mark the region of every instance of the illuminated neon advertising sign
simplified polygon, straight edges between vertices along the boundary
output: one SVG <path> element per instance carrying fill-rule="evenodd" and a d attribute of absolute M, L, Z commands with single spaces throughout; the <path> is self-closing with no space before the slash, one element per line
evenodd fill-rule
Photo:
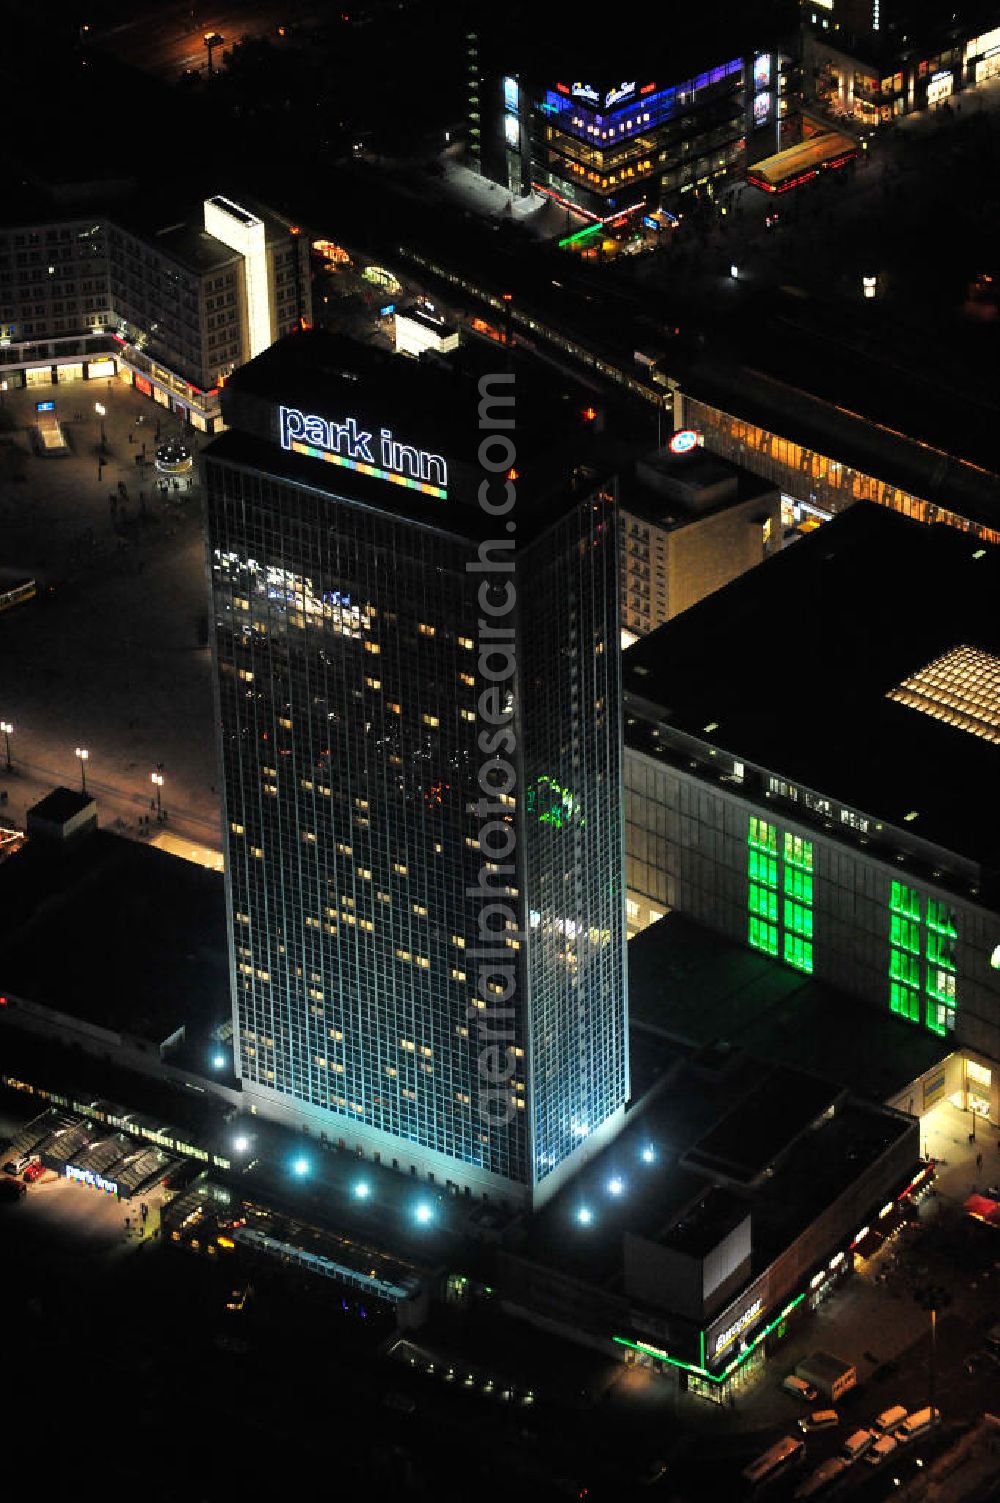
<path fill-rule="evenodd" d="M 767 88 L 770 82 L 771 72 L 771 54 L 763 54 L 757 56 L 754 61 L 753 74 L 755 91 Z"/>
<path fill-rule="evenodd" d="M 446 460 L 441 456 L 397 441 L 388 428 L 380 428 L 378 435 L 362 429 L 355 418 L 349 417 L 340 422 L 293 408 L 280 406 L 278 410 L 280 442 L 283 449 L 314 458 L 441 499 L 447 499 L 448 474 Z"/>
<path fill-rule="evenodd" d="M 632 81 L 623 82 L 613 88 L 606 94 L 604 102 L 605 107 L 610 107 L 630 97 L 636 90 L 636 81 Z"/>
<path fill-rule="evenodd" d="M 600 96 L 597 90 L 589 83 L 576 82 L 572 84 L 571 91 L 572 96 L 574 97 L 596 105 L 600 103 Z"/>
<path fill-rule="evenodd" d="M 506 110 L 515 113 L 519 111 L 519 88 L 517 80 L 513 77 L 507 75 L 503 80 L 503 86 L 504 106 Z"/>
<path fill-rule="evenodd" d="M 762 1311 L 762 1299 L 758 1298 L 727 1328 L 721 1332 L 715 1342 L 714 1351 L 715 1356 L 732 1344 L 743 1331 L 752 1325 Z"/>
<path fill-rule="evenodd" d="M 688 429 L 680 429 L 673 434 L 669 441 L 669 450 L 675 454 L 683 454 L 689 452 L 700 444 L 700 435 L 696 430 Z"/>
<path fill-rule="evenodd" d="M 65 1168 L 65 1177 L 72 1180 L 100 1190 L 106 1194 L 118 1195 L 119 1189 L 118 1184 L 92 1171 L 67 1164 Z"/>
<path fill-rule="evenodd" d="M 753 102 L 753 115 L 754 125 L 758 127 L 768 123 L 771 113 L 772 94 L 769 91 L 755 94 Z"/>

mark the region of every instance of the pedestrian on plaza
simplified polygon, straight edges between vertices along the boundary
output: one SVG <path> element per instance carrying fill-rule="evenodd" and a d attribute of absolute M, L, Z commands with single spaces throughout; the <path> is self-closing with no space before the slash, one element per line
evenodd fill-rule
<path fill-rule="evenodd" d="M 981 1171 L 983 1164 L 983 1155 L 981 1151 L 977 1153 L 976 1162 L 977 1171 Z"/>

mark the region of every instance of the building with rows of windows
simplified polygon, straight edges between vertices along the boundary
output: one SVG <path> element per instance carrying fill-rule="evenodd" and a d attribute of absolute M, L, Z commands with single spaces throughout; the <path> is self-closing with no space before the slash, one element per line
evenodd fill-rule
<path fill-rule="evenodd" d="M 740 174 L 745 164 L 777 151 L 792 87 L 791 59 L 785 39 L 795 35 L 796 7 L 750 4 L 739 9 L 723 5 L 674 17 L 665 29 L 659 11 L 634 10 L 622 35 L 613 23 L 596 34 L 584 27 L 567 26 L 562 10 L 536 6 L 504 11 L 493 27 L 484 15 L 466 37 L 469 149 L 471 164 L 514 194 L 540 192 L 602 221 L 643 205 L 649 210 L 665 202 L 683 203 L 683 194 L 716 190 Z"/>
<path fill-rule="evenodd" d="M 173 219 L 118 203 L 111 214 L 43 215 L 43 205 L 7 209 L 8 222 L 0 225 L 0 378 L 8 389 L 116 376 L 203 431 L 214 431 L 220 418 L 219 390 L 232 371 L 311 315 L 308 242 L 292 224 L 266 209 L 246 208 L 218 194 L 203 203 L 196 215 Z"/>
<path fill-rule="evenodd" d="M 614 482 L 580 461 L 584 435 L 558 435 L 568 405 L 515 394 L 517 510 L 506 524 L 488 516 L 476 496 L 489 471 L 477 467 L 477 386 L 467 371 L 399 359 L 316 331 L 285 340 L 238 372 L 222 393 L 227 428 L 205 454 L 225 817 L 236 1067 L 254 1109 L 456 1191 L 514 1201 L 544 1199 L 620 1126 L 628 1093 L 622 868 L 620 675 Z M 509 784 L 494 800 L 491 832 L 481 809 L 501 750 Z M 497 552 L 513 566 L 487 588 L 484 566 Z M 510 585 L 517 611 L 494 626 Z"/>
<path fill-rule="evenodd" d="M 628 924 L 634 933 L 672 909 L 889 1012 L 908 1027 L 928 1030 L 967 1052 L 977 1101 L 997 1119 L 996 1061 L 1000 1061 L 1000 825 L 992 793 L 1000 766 L 1000 631 L 995 605 L 1000 587 L 1000 550 L 945 527 L 926 527 L 864 502 L 642 640 L 625 655 Z"/>

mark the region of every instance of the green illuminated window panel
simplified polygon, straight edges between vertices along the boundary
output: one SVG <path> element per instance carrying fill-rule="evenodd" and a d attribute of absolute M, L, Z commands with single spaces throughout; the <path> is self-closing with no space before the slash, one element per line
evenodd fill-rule
<path fill-rule="evenodd" d="M 809 904 L 813 901 L 813 876 L 796 867 L 786 864 L 784 868 L 784 890 L 787 895 Z"/>
<path fill-rule="evenodd" d="M 803 937 L 811 939 L 813 934 L 813 915 L 812 908 L 786 899 L 784 905 L 784 926 L 786 930 Z"/>
<path fill-rule="evenodd" d="M 905 884 L 894 880 L 891 885 L 890 907 L 894 913 L 905 915 L 919 920 L 921 916 L 921 901 L 919 893 Z"/>
<path fill-rule="evenodd" d="M 919 954 L 920 948 L 920 926 L 918 921 L 904 918 L 897 914 L 892 914 L 890 924 L 890 940 L 891 944 L 909 951 L 914 954 Z"/>
<path fill-rule="evenodd" d="M 905 986 L 898 982 L 892 981 L 890 985 L 890 1007 L 892 1012 L 904 1017 L 913 1022 L 920 1022 L 920 999 L 918 991 Z"/>
<path fill-rule="evenodd" d="M 757 817 L 751 816 L 749 822 L 748 843 L 760 849 L 777 854 L 777 831 L 775 826 Z"/>
<path fill-rule="evenodd" d="M 955 1009 L 941 1003 L 929 1000 L 927 1006 L 926 1025 L 929 1030 L 942 1037 L 948 1032 L 953 1031 L 955 1026 Z"/>
<path fill-rule="evenodd" d="M 956 978 L 954 974 L 945 970 L 928 968 L 926 984 L 926 991 L 928 996 L 951 1007 L 955 1006 L 956 988 Z"/>
<path fill-rule="evenodd" d="M 783 959 L 793 967 L 810 975 L 813 970 L 813 948 L 811 943 L 794 934 L 786 933 L 784 937 L 784 944 Z"/>
<path fill-rule="evenodd" d="M 919 958 L 895 949 L 890 952 L 890 977 L 897 980 L 913 986 L 919 987 L 920 981 L 920 965 Z"/>
<path fill-rule="evenodd" d="M 796 835 L 786 832 L 784 836 L 784 858 L 786 862 L 809 872 L 813 871 L 813 843 Z"/>
<path fill-rule="evenodd" d="M 778 901 L 776 892 L 768 890 L 767 888 L 750 884 L 748 905 L 751 913 L 773 921 L 777 921 L 777 905 Z"/>
<path fill-rule="evenodd" d="M 775 957 L 778 952 L 778 935 L 776 926 L 755 917 L 750 916 L 748 927 L 749 946 Z"/>
<path fill-rule="evenodd" d="M 929 931 L 926 938 L 926 952 L 928 963 L 934 966 L 940 966 L 951 971 L 955 971 L 955 938 L 950 935 Z"/>
<path fill-rule="evenodd" d="M 773 888 L 777 886 L 777 860 L 751 848 L 748 854 L 748 869 L 751 880 L 758 881 Z"/>
<path fill-rule="evenodd" d="M 932 899 L 928 899 L 926 921 L 927 927 L 943 935 L 955 938 L 957 934 L 957 926 L 954 912 L 945 902 Z"/>

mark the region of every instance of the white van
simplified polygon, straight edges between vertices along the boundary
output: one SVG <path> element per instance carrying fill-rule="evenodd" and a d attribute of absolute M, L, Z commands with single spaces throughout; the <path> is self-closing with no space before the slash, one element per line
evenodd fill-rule
<path fill-rule="evenodd" d="M 868 1429 L 859 1429 L 846 1439 L 843 1445 L 841 1454 L 846 1461 L 853 1463 L 865 1454 L 872 1446 L 876 1439 L 875 1433 Z"/>
<path fill-rule="evenodd" d="M 893 1434 L 907 1418 L 907 1411 L 903 1406 L 897 1405 L 883 1411 L 876 1417 L 875 1424 L 876 1430 L 885 1434 Z"/>
<path fill-rule="evenodd" d="M 865 1454 L 864 1459 L 867 1464 L 874 1466 L 878 1466 L 897 1449 L 897 1443 L 893 1435 L 887 1434 L 882 1434 Z"/>
<path fill-rule="evenodd" d="M 927 1406 L 909 1415 L 901 1425 L 896 1433 L 897 1438 L 900 1444 L 904 1444 L 924 1434 L 931 1429 L 932 1425 L 940 1422 L 940 1411 Z"/>

